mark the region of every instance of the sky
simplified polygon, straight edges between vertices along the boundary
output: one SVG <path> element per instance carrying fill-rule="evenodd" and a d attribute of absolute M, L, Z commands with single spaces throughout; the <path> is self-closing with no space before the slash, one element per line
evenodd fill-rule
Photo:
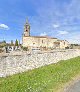
<path fill-rule="evenodd" d="M 62 40 L 67 40 L 71 43 L 79 43 L 80 45 L 80 0 L 0 0 L 0 41 L 7 40 L 5 41 L 10 42 L 11 40 L 15 41 L 17 39 L 21 41 L 22 41 L 22 34 L 24 30 L 24 25 L 26 21 L 27 17 L 28 19 L 31 27 L 30 34 L 31 32 L 31 36 L 43 36 L 47 35 L 48 36 L 55 37 Z"/>

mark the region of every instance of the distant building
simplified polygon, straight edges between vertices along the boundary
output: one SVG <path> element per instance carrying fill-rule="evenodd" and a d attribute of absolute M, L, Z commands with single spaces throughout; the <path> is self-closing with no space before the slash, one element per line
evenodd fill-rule
<path fill-rule="evenodd" d="M 23 47 L 27 47 L 29 50 L 33 50 L 34 48 L 38 49 L 36 48 L 41 49 L 46 49 L 44 50 L 51 49 L 64 49 L 69 46 L 69 42 L 65 40 L 60 40 L 56 38 L 45 36 L 30 36 L 30 25 L 28 21 L 26 21 L 26 24 L 24 26 L 24 32 L 22 36 L 22 45 Z"/>

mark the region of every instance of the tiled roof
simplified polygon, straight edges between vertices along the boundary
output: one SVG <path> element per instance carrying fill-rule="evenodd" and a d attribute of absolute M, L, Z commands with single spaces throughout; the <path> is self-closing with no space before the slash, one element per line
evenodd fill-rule
<path fill-rule="evenodd" d="M 29 37 L 40 38 L 47 38 L 54 39 L 58 39 L 56 38 L 55 38 L 47 36 L 26 36 L 24 37 Z"/>

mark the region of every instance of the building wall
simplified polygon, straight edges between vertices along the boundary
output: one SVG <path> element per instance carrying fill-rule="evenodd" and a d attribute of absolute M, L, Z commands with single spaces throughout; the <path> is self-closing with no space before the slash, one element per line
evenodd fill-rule
<path fill-rule="evenodd" d="M 29 36 L 27 37 L 23 37 L 23 47 L 43 47 L 50 48 L 54 47 L 54 42 L 58 40 L 56 39 L 55 39 L 44 37 L 33 37 Z"/>
<path fill-rule="evenodd" d="M 61 40 L 60 43 L 60 48 L 62 49 L 66 49 L 64 48 L 69 47 L 69 42 L 65 40 Z"/>

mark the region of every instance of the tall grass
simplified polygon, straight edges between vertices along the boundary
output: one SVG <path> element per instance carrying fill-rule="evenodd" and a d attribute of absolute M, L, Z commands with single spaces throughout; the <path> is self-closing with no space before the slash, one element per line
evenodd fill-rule
<path fill-rule="evenodd" d="M 48 65 L 37 69 L 31 70 L 30 71 L 19 74 L 14 75 L 4 78 L 0 78 L 0 92 L 57 92 L 58 88 L 59 89 L 68 82 L 74 77 L 78 74 L 80 74 L 80 57 L 77 57 L 72 59 L 66 60 L 64 60 L 59 62 L 55 64 Z"/>

